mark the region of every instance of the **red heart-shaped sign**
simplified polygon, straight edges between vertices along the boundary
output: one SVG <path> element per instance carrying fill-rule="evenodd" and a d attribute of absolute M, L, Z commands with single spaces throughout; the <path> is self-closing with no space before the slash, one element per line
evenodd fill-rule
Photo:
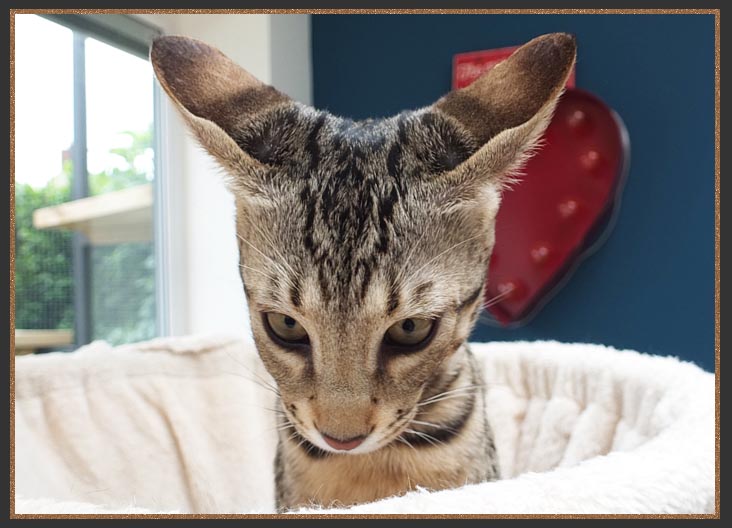
<path fill-rule="evenodd" d="M 520 183 L 505 192 L 496 222 L 496 242 L 489 268 L 485 306 L 502 326 L 520 325 L 530 319 L 567 280 L 580 261 L 600 245 L 612 224 L 629 161 L 629 143 L 626 130 L 620 118 L 597 97 L 578 89 L 568 89 L 560 99 L 554 116 L 544 136 L 542 149 L 525 165 Z"/>

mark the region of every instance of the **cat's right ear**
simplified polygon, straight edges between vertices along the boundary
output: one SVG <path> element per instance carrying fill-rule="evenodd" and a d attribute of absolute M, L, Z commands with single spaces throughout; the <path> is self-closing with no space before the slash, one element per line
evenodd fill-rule
<path fill-rule="evenodd" d="M 242 191 L 254 196 L 262 190 L 256 182 L 263 171 L 262 163 L 256 159 L 236 141 L 237 133 L 255 120 L 257 114 L 268 111 L 277 106 L 291 104 L 291 100 L 285 95 L 260 81 L 227 57 L 217 49 L 195 39 L 179 36 L 165 36 L 154 39 L 150 53 L 150 58 L 156 77 L 204 148 L 226 169 L 230 177 L 228 184 L 232 191 Z"/>

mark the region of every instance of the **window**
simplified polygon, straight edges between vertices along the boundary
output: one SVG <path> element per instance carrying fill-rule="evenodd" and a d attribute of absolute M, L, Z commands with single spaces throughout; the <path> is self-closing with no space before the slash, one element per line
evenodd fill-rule
<path fill-rule="evenodd" d="M 114 344 L 139 341 L 165 333 L 159 291 L 155 220 L 155 112 L 157 93 L 147 51 L 155 29 L 124 15 L 15 15 L 15 218 L 16 352 L 70 349 L 100 338 Z"/>

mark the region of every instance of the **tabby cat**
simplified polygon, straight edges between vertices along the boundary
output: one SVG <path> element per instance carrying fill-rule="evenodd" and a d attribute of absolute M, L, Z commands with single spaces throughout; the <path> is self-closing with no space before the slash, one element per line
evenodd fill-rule
<path fill-rule="evenodd" d="M 222 165 L 235 200 L 242 280 L 249 305 L 253 335 L 261 359 L 278 386 L 280 433 L 275 463 L 277 507 L 282 511 L 305 505 L 350 505 L 404 493 L 418 486 L 435 490 L 499 478 L 499 463 L 486 413 L 481 369 L 465 344 L 483 303 L 487 267 L 494 243 L 494 225 L 502 190 L 530 154 L 547 125 L 573 65 L 577 49 L 572 35 L 551 33 L 532 40 L 466 88 L 449 93 L 430 106 L 384 119 L 352 121 L 301 104 L 261 82 L 208 44 L 181 36 L 160 37 L 152 45 L 151 58 L 157 78 L 205 149 Z"/>

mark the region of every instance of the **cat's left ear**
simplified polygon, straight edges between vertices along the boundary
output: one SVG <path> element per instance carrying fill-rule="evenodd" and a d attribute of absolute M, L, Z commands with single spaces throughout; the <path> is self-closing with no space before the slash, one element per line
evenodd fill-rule
<path fill-rule="evenodd" d="M 457 121 L 459 127 L 466 130 L 479 148 L 475 153 L 452 170 L 449 175 L 455 182 L 481 184 L 490 182 L 498 184 L 507 180 L 525 161 L 548 125 L 558 99 L 564 88 L 576 58 L 576 44 L 573 35 L 555 33 L 538 37 L 521 47 L 508 58 L 491 69 L 467 87 L 449 93 L 434 104 L 432 110 Z"/>

